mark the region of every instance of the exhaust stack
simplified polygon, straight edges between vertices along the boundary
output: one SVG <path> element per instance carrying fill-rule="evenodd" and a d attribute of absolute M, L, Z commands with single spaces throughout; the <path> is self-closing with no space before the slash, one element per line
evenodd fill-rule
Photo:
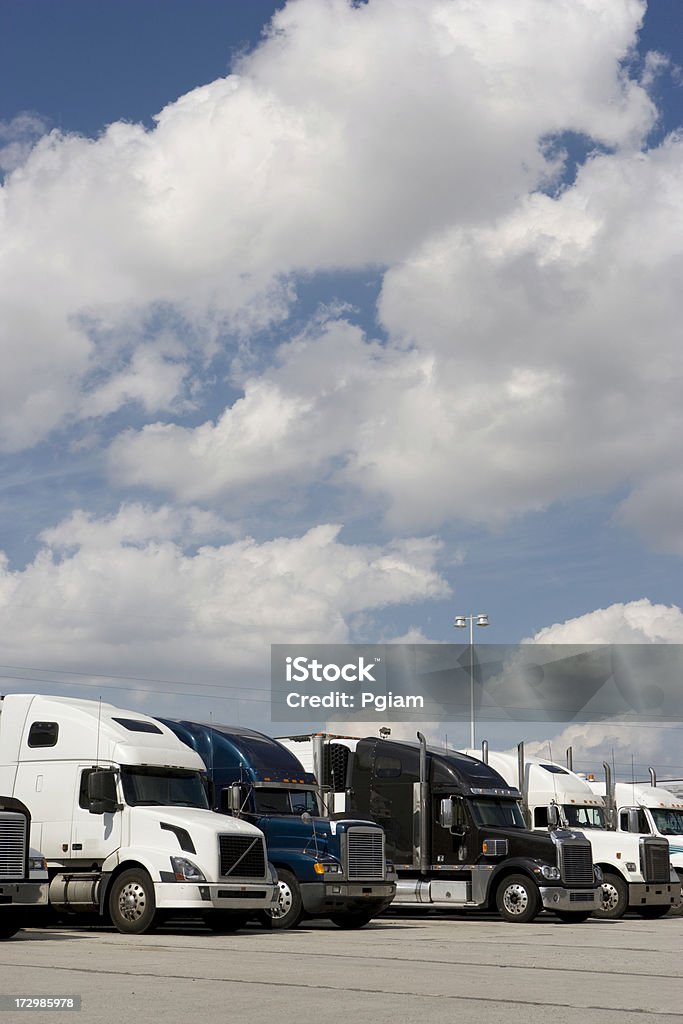
<path fill-rule="evenodd" d="M 615 790 L 612 775 L 612 771 L 608 762 L 603 762 L 603 767 L 605 774 L 605 805 L 608 827 L 613 830 L 616 828 L 616 805 Z"/>
<path fill-rule="evenodd" d="M 417 731 L 417 737 L 420 744 L 419 775 L 419 868 L 421 873 L 427 875 L 429 868 L 429 860 L 427 847 L 428 839 L 428 809 L 427 786 L 427 746 L 425 736 Z"/>

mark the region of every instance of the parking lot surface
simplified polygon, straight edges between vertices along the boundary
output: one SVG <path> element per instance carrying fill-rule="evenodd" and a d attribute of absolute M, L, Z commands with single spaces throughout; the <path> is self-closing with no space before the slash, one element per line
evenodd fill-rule
<path fill-rule="evenodd" d="M 0 1024 L 14 1019 L 82 1024 L 105 1022 L 184 1024 L 207 1021 L 288 1024 L 302 1019 L 403 1024 L 450 1020 L 497 1022 L 579 1024 L 683 1021 L 683 982 L 680 965 L 683 930 L 682 919 L 602 921 L 592 920 L 580 925 L 560 924 L 547 915 L 528 925 L 508 925 L 493 917 L 406 913 L 385 916 L 360 931 L 341 931 L 328 922 L 311 922 L 289 932 L 268 932 L 255 925 L 233 935 L 213 935 L 197 921 L 167 925 L 149 936 L 124 936 L 109 928 L 93 926 L 27 930 L 0 946 L 0 992 L 5 995 L 82 996 L 82 1011 L 12 1011 L 0 1014 Z"/>

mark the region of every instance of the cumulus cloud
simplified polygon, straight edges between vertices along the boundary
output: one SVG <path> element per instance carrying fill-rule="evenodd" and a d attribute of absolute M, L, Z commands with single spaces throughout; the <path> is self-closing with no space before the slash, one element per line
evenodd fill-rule
<path fill-rule="evenodd" d="M 675 605 L 654 604 L 649 600 L 645 598 L 625 604 L 617 603 L 603 609 L 597 609 L 579 617 L 545 627 L 525 642 L 545 644 L 612 644 L 683 643 L 683 612 Z"/>
<path fill-rule="evenodd" d="M 498 525 L 521 513 L 575 497 L 629 488 L 619 519 L 668 550 L 683 550 L 683 534 L 676 512 L 681 485 L 676 442 L 682 431 L 679 268 L 683 262 L 683 241 L 678 225 L 683 214 L 683 139 L 674 136 L 647 153 L 595 156 L 582 168 L 575 183 L 553 198 L 536 192 L 491 225 L 447 229 L 385 275 L 379 309 L 390 340 L 381 345 L 344 319 L 317 323 L 278 350 L 271 366 L 242 380 L 243 395 L 217 419 L 191 429 L 156 423 L 116 439 L 109 464 L 119 484 L 150 484 L 186 500 L 220 501 L 243 494 L 253 500 L 324 480 L 354 489 L 383 510 L 395 530 L 431 529 L 454 517 Z"/>
<path fill-rule="evenodd" d="M 406 540 L 381 546 L 346 544 L 339 539 L 340 526 L 320 525 L 299 536 L 278 538 L 261 543 L 247 537 L 209 544 L 205 538 L 230 535 L 232 526 L 202 511 L 127 505 L 115 515 L 102 520 L 79 511 L 42 535 L 43 545 L 33 562 L 20 571 L 12 571 L 4 555 L 0 564 L 0 625 L 4 663 L 109 674 L 186 676 L 186 682 L 266 679 L 268 645 L 279 642 L 343 643 L 351 640 L 353 615 L 374 613 L 383 607 L 447 596 L 449 588 L 435 567 L 440 545 L 433 539 Z"/>
<path fill-rule="evenodd" d="M 404 259 L 444 224 L 471 224 L 505 214 L 515 200 L 558 171 L 546 145 L 548 138 L 572 130 L 618 150 L 640 146 L 657 115 L 645 88 L 623 71 L 644 13 L 641 0 L 488 0 L 476 3 L 439 0 L 376 0 L 360 5 L 343 0 L 292 0 L 276 14 L 263 44 L 241 60 L 235 74 L 192 91 L 162 110 L 151 132 L 138 125 L 115 123 L 96 140 L 50 132 L 27 152 L 13 150 L 0 201 L 0 297 L 6 317 L 1 335 L 0 437 L 6 450 L 34 444 L 59 426 L 81 416 L 106 415 L 120 404 L 138 400 L 147 412 L 162 410 L 184 393 L 186 381 L 178 360 L 167 360 L 163 387 L 150 384 L 160 366 L 130 350 L 123 379 L 118 336 L 148 319 L 150 309 L 169 307 L 193 329 L 192 344 L 209 354 L 227 333 L 252 333 L 285 316 L 293 297 L 292 274 L 326 269 L 392 265 Z M 92 375 L 112 379 L 90 393 Z"/>

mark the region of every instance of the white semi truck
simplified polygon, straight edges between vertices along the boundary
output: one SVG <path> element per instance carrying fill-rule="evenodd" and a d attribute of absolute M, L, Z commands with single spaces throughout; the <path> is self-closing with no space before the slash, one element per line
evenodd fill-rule
<path fill-rule="evenodd" d="M 29 846 L 30 826 L 30 814 L 27 807 L 19 800 L 9 797 L 0 797 L 0 940 L 9 939 L 27 923 L 31 923 L 30 914 L 34 908 L 46 905 L 48 888 L 46 867 L 43 855 Z"/>
<path fill-rule="evenodd" d="M 31 843 L 45 855 L 50 878 L 49 901 L 56 911 L 108 913 L 119 932 L 142 933 L 150 930 L 162 917 L 186 913 L 202 915 L 211 927 L 232 932 L 256 911 L 268 909 L 277 901 L 277 878 L 268 861 L 263 833 L 249 822 L 216 814 L 208 808 L 202 759 L 159 722 L 146 715 L 94 701 L 32 694 L 13 694 L 0 699 L 0 790 L 25 803 L 31 814 Z"/>
<path fill-rule="evenodd" d="M 671 862 L 678 879 L 681 895 L 676 912 L 683 913 L 683 798 L 674 794 L 662 785 L 658 785 L 655 770 L 650 768 L 650 785 L 642 783 L 617 783 L 612 786 L 612 796 L 615 825 L 618 833 L 629 832 L 658 837 L 668 842 Z M 605 797 L 605 783 L 589 782 L 594 794 Z"/>
<path fill-rule="evenodd" d="M 631 909 L 646 918 L 656 918 L 668 913 L 680 900 L 678 879 L 670 864 L 670 852 L 665 840 L 652 836 L 642 836 L 609 830 L 605 812 L 605 801 L 587 782 L 568 768 L 546 758 L 526 757 L 523 744 L 519 744 L 516 754 L 489 751 L 486 741 L 479 752 L 466 751 L 474 756 L 479 756 L 500 773 L 509 785 L 518 787 L 522 795 L 523 809 L 530 828 L 546 832 L 549 824 L 549 809 L 555 807 L 560 818 L 568 827 L 580 829 L 590 841 L 594 860 L 603 872 L 602 896 L 600 906 L 593 912 L 596 917 L 617 919 Z"/>

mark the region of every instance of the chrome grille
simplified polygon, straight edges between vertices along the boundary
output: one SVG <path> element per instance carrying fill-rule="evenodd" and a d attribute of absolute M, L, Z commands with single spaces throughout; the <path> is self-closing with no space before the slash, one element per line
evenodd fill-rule
<path fill-rule="evenodd" d="M 221 877 L 250 878 L 264 879 L 266 872 L 265 847 L 262 836 L 219 835 L 220 873 Z"/>
<path fill-rule="evenodd" d="M 13 812 L 1 812 L 0 817 L 0 879 L 21 879 L 25 877 L 26 868 L 27 826 L 26 818 L 21 814 Z"/>
<path fill-rule="evenodd" d="M 378 880 L 384 879 L 384 831 L 378 828 L 357 826 L 347 829 L 347 853 L 348 875 L 349 879 Z"/>
<path fill-rule="evenodd" d="M 570 903 L 579 902 L 588 902 L 592 903 L 594 900 L 594 896 L 593 889 L 589 891 L 570 892 L 569 897 Z"/>
<path fill-rule="evenodd" d="M 670 879 L 670 849 L 667 841 L 651 840 L 641 840 L 641 868 L 645 882 L 651 883 L 667 883 Z"/>
<path fill-rule="evenodd" d="M 594 880 L 591 844 L 573 841 L 569 843 L 563 842 L 559 844 L 561 874 L 562 880 L 566 885 L 592 884 Z"/>

